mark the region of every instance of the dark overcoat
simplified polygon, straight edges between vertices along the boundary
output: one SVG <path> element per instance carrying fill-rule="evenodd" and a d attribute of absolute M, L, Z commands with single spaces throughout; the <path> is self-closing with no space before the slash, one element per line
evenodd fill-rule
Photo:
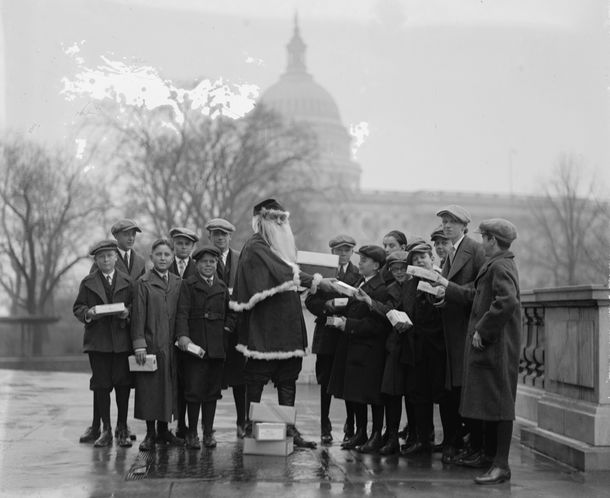
<path fill-rule="evenodd" d="M 100 270 L 96 268 L 93 272 L 86 276 L 81 282 L 78 294 L 73 306 L 73 312 L 76 318 L 83 323 L 85 328 L 83 344 L 84 353 L 91 352 L 120 353 L 132 351 L 129 326 L 129 317 L 125 319 L 119 318 L 118 315 L 113 315 L 97 318 L 88 323 L 84 320 L 86 313 L 91 307 L 98 305 L 123 302 L 127 308 L 131 310 L 133 297 L 132 282 L 127 275 L 115 269 L 112 300 L 108 300 L 105 291 Z"/>
<path fill-rule="evenodd" d="M 217 272 L 218 277 L 222 279 L 231 291 L 233 289 L 237 272 L 237 268 L 239 259 L 239 252 L 233 248 L 229 248 L 228 255 L 227 253 L 226 263 L 223 263 L 222 258 L 220 258 L 218 263 Z"/>
<path fill-rule="evenodd" d="M 157 370 L 153 372 L 135 372 L 135 402 L 134 417 L 142 420 L 159 420 L 169 422 L 177 412 L 175 348 L 175 323 L 177 304 L 182 278 L 170 272 L 167 285 L 155 271 L 151 270 L 138 279 L 135 286 L 131 327 L 131 336 L 134 350 L 138 348 L 146 348 L 148 354 L 155 354 L 157 361 Z"/>
<path fill-rule="evenodd" d="M 383 403 L 381 392 L 381 385 L 384 369 L 386 353 L 385 347 L 387 336 L 391 329 L 390 324 L 386 318 L 370 308 L 366 303 L 351 298 L 345 311 L 346 323 L 344 332 L 337 330 L 336 333 L 347 335 L 347 346 L 345 356 L 336 354 L 329 383 L 328 392 L 336 397 L 355 402 L 378 405 Z M 378 273 L 361 287 L 374 301 L 385 302 L 389 299 L 386 286 L 381 275 Z"/>
<path fill-rule="evenodd" d="M 316 316 L 314 333 L 312 343 L 312 353 L 330 355 L 334 354 L 337 347 L 337 342 L 340 336 L 334 328 L 330 327 L 326 327 L 326 319 L 329 315 L 324 306 L 327 301 L 331 299 L 346 297 L 338 293 L 331 293 L 319 291 L 315 294 L 309 294 L 305 300 L 305 306 L 312 314 Z M 352 286 L 356 284 L 360 277 L 358 269 L 353 263 L 349 262 L 345 274 L 342 278 L 338 279 Z"/>
<path fill-rule="evenodd" d="M 442 317 L 447 351 L 446 388 L 461 386 L 463 371 L 464 348 L 471 308 L 470 303 L 464 303 L 446 302 L 442 310 Z M 465 235 L 457 250 L 451 265 L 448 258 L 443 267 L 442 274 L 449 281 L 459 285 L 472 284 L 486 259 L 481 245 Z"/>
<path fill-rule="evenodd" d="M 464 370 L 460 411 L 463 417 L 484 420 L 513 420 L 515 416 L 515 403 L 521 340 L 521 317 L 519 279 L 513 253 L 504 251 L 491 257 L 481 269 L 472 287 L 461 288 L 450 283 L 447 289 L 446 298 L 459 303 L 473 298 L 464 358 Z M 483 341 L 484 348 L 481 352 L 472 347 L 472 338 L 477 330 Z"/>

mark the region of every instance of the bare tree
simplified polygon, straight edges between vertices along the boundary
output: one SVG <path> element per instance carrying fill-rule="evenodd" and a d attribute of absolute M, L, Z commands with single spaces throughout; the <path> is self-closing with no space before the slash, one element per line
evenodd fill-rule
<path fill-rule="evenodd" d="M 610 240 L 610 211 L 608 201 L 600 198 L 598 185 L 594 178 L 587 178 L 582 166 L 574 156 L 563 155 L 548 183 L 543 197 L 531 205 L 538 235 L 531 245 L 535 263 L 552 277 L 551 285 L 573 285 L 589 283 L 607 283 Z"/>
<path fill-rule="evenodd" d="M 2 231 L 0 238 L 0 285 L 13 302 L 12 312 L 30 315 L 40 315 L 51 312 L 52 297 L 62 279 L 81 259 L 88 257 L 82 247 L 82 241 L 90 231 L 91 226 L 97 227 L 96 221 L 108 206 L 108 196 L 103 183 L 97 179 L 76 160 L 46 149 L 35 143 L 16 137 L 10 137 L 0 143 L 2 154 L 0 161 L 0 220 Z"/>

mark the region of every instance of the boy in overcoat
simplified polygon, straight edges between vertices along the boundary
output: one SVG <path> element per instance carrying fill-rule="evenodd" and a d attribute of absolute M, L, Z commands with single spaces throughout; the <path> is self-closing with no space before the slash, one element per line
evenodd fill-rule
<path fill-rule="evenodd" d="M 329 385 L 329 392 L 336 397 L 342 398 L 355 404 L 356 423 L 356 434 L 341 446 L 345 449 L 357 449 L 364 453 L 373 453 L 378 451 L 383 444 L 381 432 L 383 427 L 384 409 L 381 387 L 386 354 L 385 347 L 387 336 L 391 328 L 389 322 L 374 311 L 365 303 L 351 297 L 337 327 L 348 336 L 347 350 L 344 367 L 338 361 L 334 362 Z M 385 251 L 380 246 L 364 245 L 357 251 L 360 256 L 359 269 L 362 276 L 357 285 L 375 301 L 385 302 L 388 298 L 386 285 L 380 273 L 386 258 Z M 367 438 L 367 404 L 372 406 L 373 425 L 370 438 Z"/>
<path fill-rule="evenodd" d="M 509 249 L 512 242 L 517 236 L 516 228 L 510 221 L 497 218 L 483 221 L 479 226 L 484 250 L 488 259 L 477 275 L 473 286 L 460 287 L 450 282 L 443 282 L 447 287 L 445 297 L 449 302 L 472 302 L 464 359 L 464 369 L 462 395 L 460 411 L 463 417 L 484 421 L 486 446 L 478 456 L 478 463 L 491 465 L 486 473 L 475 478 L 476 484 L 495 484 L 509 480 L 511 476 L 508 460 L 514 418 L 521 336 L 521 316 L 519 279 L 513 253 Z"/>
<path fill-rule="evenodd" d="M 130 389 L 132 381 L 127 358 L 131 351 L 129 324 L 129 318 L 132 301 L 132 283 L 128 276 L 115 268 L 117 257 L 117 243 L 113 240 L 103 240 L 93 245 L 89 254 L 95 258 L 96 269 L 84 278 L 80 285 L 78 294 L 73 306 L 73 312 L 76 318 L 83 323 L 85 328 L 83 346 L 84 352 L 88 354 L 92 372 L 90 385 L 101 420 L 102 430 L 94 425 L 87 432 L 91 435 L 99 435 L 93 444 L 98 447 L 111 445 L 113 439 L 110 421 L 110 391 L 115 390 L 117 409 L 116 437 L 120 446 L 127 447 L 132 446 L 127 427 L 127 418 Z M 96 314 L 95 306 L 109 303 L 124 303 L 126 309 L 120 314 L 100 316 Z"/>
<path fill-rule="evenodd" d="M 189 424 L 186 440 L 187 449 L 200 449 L 197 427 L 200 408 L 202 412 L 203 442 L 206 447 L 213 448 L 217 444 L 213 434 L 213 426 L 217 401 L 221 397 L 223 364 L 226 357 L 227 336 L 234 326 L 233 315 L 228 309 L 229 295 L 227 286 L 216 274 L 220 252 L 213 246 L 204 246 L 193 253 L 193 258 L 196 262 L 198 273 L 184 280 L 181 287 L 176 322 L 176 334 L 180 349 L 186 352 L 189 343 L 193 342 L 205 351 L 203 359 L 190 354 L 185 360 L 185 394 Z"/>
<path fill-rule="evenodd" d="M 134 417 L 146 421 L 146 436 L 138 448 L 142 451 L 154 450 L 155 443 L 177 445 L 184 444 L 184 440 L 173 435 L 168 429 L 168 424 L 177 413 L 176 385 L 175 336 L 175 321 L 177 304 L 181 283 L 180 277 L 168 271 L 173 258 L 171 242 L 165 239 L 158 239 L 151 246 L 151 258 L 153 268 L 140 277 L 135 285 L 131 327 L 131 336 L 137 364 L 145 364 L 147 354 L 154 354 L 157 362 L 157 370 L 153 372 L 135 372 L 135 404 Z"/>
<path fill-rule="evenodd" d="M 321 444 L 332 444 L 332 428 L 329 415 L 332 395 L 328 393 L 328 385 L 338 341 L 347 341 L 346 337 L 338 334 L 330 327 L 325 326 L 327 317 L 335 313 L 334 299 L 343 297 L 340 293 L 320 292 L 313 294 L 309 294 L 305 301 L 306 308 L 316 316 L 315 327 L 312 344 L 312 353 L 316 354 L 316 361 L 315 368 L 317 381 L 320 386 L 320 410 Z M 328 241 L 331 252 L 339 257 L 339 265 L 336 276 L 337 280 L 341 281 L 353 286 L 360 278 L 358 268 L 350 261 L 356 241 L 348 235 L 339 235 Z M 350 402 L 345 402 L 347 415 L 344 427 L 344 442 L 354 435 L 354 412 Z"/>

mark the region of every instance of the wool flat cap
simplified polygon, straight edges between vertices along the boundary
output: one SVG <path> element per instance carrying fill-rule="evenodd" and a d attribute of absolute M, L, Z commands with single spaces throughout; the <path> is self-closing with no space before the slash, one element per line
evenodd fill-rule
<path fill-rule="evenodd" d="M 517 238 L 517 230 L 514 224 L 505 219 L 499 218 L 493 218 L 482 221 L 479 226 L 477 232 L 483 234 L 489 234 L 509 244 Z"/>
<path fill-rule="evenodd" d="M 430 236 L 430 238 L 433 242 L 438 239 L 443 239 L 447 240 L 448 238 L 445 234 L 442 226 L 439 226 L 434 230 Z"/>
<path fill-rule="evenodd" d="M 329 242 L 329 247 L 332 249 L 339 247 L 344 246 L 354 247 L 356 245 L 356 241 L 352 237 L 348 235 L 340 234 L 333 238 Z"/>
<path fill-rule="evenodd" d="M 424 242 L 414 246 L 410 249 L 411 254 L 412 253 L 431 253 L 432 251 L 432 246 L 428 243 Z"/>
<path fill-rule="evenodd" d="M 133 219 L 121 219 L 114 224 L 111 228 L 111 233 L 114 235 L 120 232 L 134 229 L 138 232 L 142 232 L 141 228 L 137 224 Z"/>
<path fill-rule="evenodd" d="M 192 259 L 196 261 L 200 259 L 206 254 L 211 254 L 217 258 L 221 256 L 219 249 L 212 245 L 205 245 L 195 251 L 192 255 Z"/>
<path fill-rule="evenodd" d="M 444 215 L 448 215 L 465 224 L 468 224 L 471 220 L 470 215 L 467 210 L 460 206 L 452 204 L 445 207 L 437 212 L 436 215 L 440 217 Z"/>
<path fill-rule="evenodd" d="M 386 261 L 388 266 L 390 266 L 395 263 L 402 263 L 407 264 L 409 253 L 405 251 L 398 250 L 393 252 L 388 256 L 387 257 Z"/>
<path fill-rule="evenodd" d="M 270 198 L 262 201 L 254 206 L 253 211 L 253 215 L 257 215 L 262 209 L 272 210 L 285 211 L 285 210 L 277 200 Z"/>
<path fill-rule="evenodd" d="M 366 256 L 376 261 L 381 265 L 385 264 L 386 254 L 383 248 L 379 246 L 373 245 L 363 245 L 358 249 L 357 254 Z"/>
<path fill-rule="evenodd" d="M 233 233 L 236 229 L 234 225 L 228 221 L 224 219 L 220 218 L 216 218 L 211 220 L 206 223 L 205 228 L 210 231 L 215 230 L 220 230 L 226 233 Z"/>
<path fill-rule="evenodd" d="M 112 250 L 117 251 L 118 245 L 115 240 L 108 239 L 99 241 L 92 245 L 89 251 L 89 256 L 94 256 L 98 253 L 102 251 L 108 250 Z"/>
<path fill-rule="evenodd" d="M 183 227 L 172 227 L 169 233 L 171 238 L 183 237 L 192 241 L 196 243 L 199 239 L 198 235 L 193 231 L 187 228 Z"/>
<path fill-rule="evenodd" d="M 421 238 L 423 237 L 416 236 L 408 243 L 405 250 L 408 252 L 409 251 L 414 247 L 422 243 L 425 243 L 425 239 Z"/>

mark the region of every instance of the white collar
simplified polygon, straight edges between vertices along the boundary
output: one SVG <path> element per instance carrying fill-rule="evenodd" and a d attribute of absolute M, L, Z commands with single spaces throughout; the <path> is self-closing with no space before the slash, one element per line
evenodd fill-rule
<path fill-rule="evenodd" d="M 457 250 L 459 246 L 465 237 L 465 234 L 461 234 L 463 235 L 458 240 L 457 242 L 453 244 L 454 249 L 457 253 Z"/>

